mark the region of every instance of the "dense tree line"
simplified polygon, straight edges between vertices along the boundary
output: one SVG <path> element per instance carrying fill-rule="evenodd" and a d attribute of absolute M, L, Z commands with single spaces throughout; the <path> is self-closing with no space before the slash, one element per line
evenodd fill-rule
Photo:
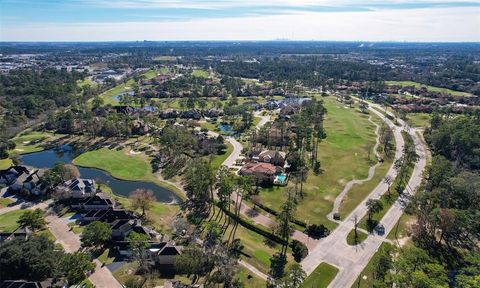
<path fill-rule="evenodd" d="M 330 78 L 336 83 L 341 80 L 360 81 L 377 81 L 383 79 L 393 78 L 395 74 L 391 69 L 383 66 L 372 65 L 364 62 L 346 61 L 331 58 L 309 57 L 303 57 L 275 58 L 265 58 L 259 63 L 243 62 L 239 61 L 233 62 L 216 62 L 215 69 L 221 74 L 238 77 L 253 78 L 263 80 L 269 80 L 279 82 L 289 82 L 294 83 L 298 81 L 307 86 L 313 87 L 324 85 Z"/>
<path fill-rule="evenodd" d="M 89 255 L 79 252 L 69 254 L 55 248 L 54 242 L 43 236 L 32 236 L 27 239 L 17 238 L 10 241 L 6 241 L 0 244 L 0 279 L 42 281 L 48 278 L 53 278 L 60 281 L 64 281 L 70 285 L 74 285 L 79 283 L 87 277 L 87 273 L 91 271 L 95 268 L 95 264 L 91 262 Z"/>
<path fill-rule="evenodd" d="M 463 116 L 455 117 L 450 119 L 448 115 L 443 115 L 436 113 L 432 117 L 431 129 L 426 134 L 426 139 L 435 154 L 441 155 L 450 160 L 456 162 L 461 166 L 471 169 L 480 169 L 480 120 L 479 115 L 469 116 Z"/>
<path fill-rule="evenodd" d="M 60 107 L 66 107 L 76 102 L 82 101 L 82 95 L 78 95 L 79 90 L 77 86 L 77 80 L 81 80 L 86 76 L 82 73 L 74 72 L 67 72 L 66 70 L 46 69 L 39 71 L 38 70 L 14 70 L 7 74 L 0 74 L 0 107 L 6 111 L 3 123 L 1 124 L 9 128 L 22 124 L 28 120 L 34 119 L 48 111 L 52 111 Z"/>
<path fill-rule="evenodd" d="M 398 257 L 395 251 L 382 250 L 374 264 L 375 272 L 374 287 L 436 287 L 466 287 L 471 288 L 480 286 L 480 252 L 478 246 L 480 239 L 480 182 L 478 159 L 480 127 L 477 117 L 471 116 L 460 116 L 453 118 L 436 114 L 431 119 L 431 128 L 426 131 L 425 137 L 430 145 L 433 155 L 432 162 L 426 169 L 422 186 L 412 198 L 406 211 L 416 216 L 416 221 L 411 229 L 414 246 L 400 249 Z"/>

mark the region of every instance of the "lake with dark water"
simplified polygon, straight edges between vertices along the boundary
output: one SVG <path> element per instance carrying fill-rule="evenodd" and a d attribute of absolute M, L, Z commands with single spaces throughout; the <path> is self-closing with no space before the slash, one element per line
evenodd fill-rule
<path fill-rule="evenodd" d="M 102 170 L 94 168 L 88 168 L 78 167 L 82 178 L 87 178 L 96 180 L 99 183 L 108 185 L 115 194 L 128 197 L 130 193 L 136 189 L 143 188 L 148 189 L 153 191 L 158 202 L 169 203 L 173 202 L 178 203 L 182 201 L 174 192 L 150 182 L 122 180 L 114 178 L 108 173 Z M 71 163 L 74 158 L 79 155 L 79 153 L 66 144 L 55 149 L 46 150 L 23 155 L 19 158 L 24 165 L 31 166 L 38 168 L 49 168 L 53 167 L 55 163 Z"/>

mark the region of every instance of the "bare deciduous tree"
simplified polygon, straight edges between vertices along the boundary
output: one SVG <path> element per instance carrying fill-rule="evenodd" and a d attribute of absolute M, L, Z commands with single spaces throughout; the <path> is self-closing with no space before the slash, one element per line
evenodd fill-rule
<path fill-rule="evenodd" d="M 153 191 L 141 188 L 142 189 L 137 189 L 131 193 L 129 197 L 131 201 L 132 208 L 136 210 L 141 208 L 142 212 L 142 216 L 145 216 L 146 211 L 150 209 L 152 202 L 156 201 L 156 198 L 153 192 Z"/>

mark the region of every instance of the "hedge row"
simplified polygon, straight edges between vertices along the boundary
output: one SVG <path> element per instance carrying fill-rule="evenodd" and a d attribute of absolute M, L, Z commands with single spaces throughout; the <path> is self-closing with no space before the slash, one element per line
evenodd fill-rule
<path fill-rule="evenodd" d="M 287 245 L 288 243 L 278 236 L 253 224 L 248 222 L 241 218 L 242 217 L 238 218 L 232 212 L 222 208 L 222 211 L 229 216 L 234 219 L 238 219 L 239 224 L 246 228 L 251 230 L 271 240 L 279 243 L 283 245 Z"/>

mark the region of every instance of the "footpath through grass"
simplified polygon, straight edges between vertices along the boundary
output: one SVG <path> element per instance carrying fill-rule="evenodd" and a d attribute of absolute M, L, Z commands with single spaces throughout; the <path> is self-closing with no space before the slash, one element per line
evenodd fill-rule
<path fill-rule="evenodd" d="M 325 263 L 321 263 L 312 273 L 309 277 L 307 277 L 301 286 L 301 288 L 326 288 L 335 277 L 338 272 L 337 268 L 329 264 Z"/>
<path fill-rule="evenodd" d="M 392 164 L 392 159 L 385 159 L 375 170 L 375 174 L 372 179 L 362 184 L 357 184 L 352 186 L 352 188 L 348 191 L 339 208 L 339 212 L 342 219 L 348 216 L 369 194 L 381 181 L 383 181 L 384 177 L 390 168 Z"/>
<path fill-rule="evenodd" d="M 361 113 L 355 108 L 350 108 L 338 102 L 332 97 L 322 98 L 328 111 L 325 119 L 324 126 L 328 137 L 320 144 L 318 149 L 323 173 L 317 176 L 311 170 L 304 185 L 305 197 L 299 201 L 296 218 L 312 223 L 323 223 L 332 227 L 333 223 L 327 220 L 326 215 L 331 212 L 335 198 L 343 189 L 345 184 L 352 179 L 363 179 L 367 177 L 369 167 L 374 164 L 374 156 L 372 152 L 368 160 L 369 150 L 373 149 L 376 141 L 375 126 L 368 119 L 370 115 Z M 263 204 L 271 208 L 278 210 L 286 198 L 283 187 L 274 187 L 270 189 L 263 189 L 259 196 Z"/>
<path fill-rule="evenodd" d="M 406 175 L 405 179 L 400 179 L 400 177 L 395 178 L 388 191 L 380 197 L 379 201 L 380 199 L 382 205 L 382 209 L 378 212 L 373 215 L 371 223 L 368 222 L 368 215 L 366 215 L 361 219 L 359 223 L 359 227 L 372 231 L 374 227 L 378 224 L 388 211 L 391 207 L 398 199 L 401 195 L 399 193 L 403 192 L 413 172 L 413 170 L 415 165 L 414 161 L 410 163 L 404 163 L 405 175 Z M 402 136 L 404 139 L 406 149 L 414 149 L 413 141 L 407 132 L 402 132 Z"/>

